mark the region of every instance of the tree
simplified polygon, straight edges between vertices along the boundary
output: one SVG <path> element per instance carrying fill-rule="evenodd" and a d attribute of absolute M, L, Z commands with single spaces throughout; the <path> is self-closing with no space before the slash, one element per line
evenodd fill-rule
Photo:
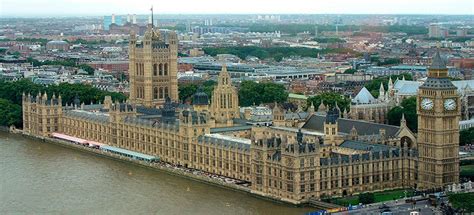
<path fill-rule="evenodd" d="M 179 99 L 184 102 L 190 100 L 193 94 L 197 92 L 198 86 L 194 84 L 187 84 L 185 85 L 179 85 L 178 89 L 179 91 Z"/>
<path fill-rule="evenodd" d="M 295 56 L 308 57 L 317 57 L 318 53 L 322 54 L 333 53 L 346 53 L 359 54 L 351 49 L 338 48 L 334 49 L 329 48 L 323 49 L 315 49 L 303 47 L 273 47 L 265 48 L 253 46 L 234 46 L 232 47 L 207 47 L 202 50 L 207 54 L 212 56 L 216 56 L 218 54 L 232 54 L 237 56 L 242 59 L 244 59 L 248 56 L 254 56 L 260 59 L 265 59 L 272 58 L 277 61 L 279 61 L 285 57 Z"/>
<path fill-rule="evenodd" d="M 470 127 L 472 128 L 461 130 L 460 133 L 460 145 L 463 146 L 469 144 L 474 144 L 474 127 Z"/>
<path fill-rule="evenodd" d="M 62 83 L 58 85 L 43 86 L 38 84 L 35 84 L 29 80 L 25 79 L 14 82 L 10 82 L 0 81 L 0 99 L 2 100 L 0 103 L 0 125 L 14 125 L 18 127 L 22 127 L 22 116 L 21 112 L 22 98 L 22 93 L 29 94 L 35 96 L 39 93 L 47 93 L 49 97 L 54 94 L 57 96 L 61 95 L 63 104 L 69 103 L 70 104 L 74 102 L 76 97 L 86 104 L 90 104 L 91 102 L 98 103 L 99 101 L 103 101 L 104 97 L 108 95 L 112 97 L 112 100 L 125 101 L 126 99 L 125 95 L 120 93 L 103 91 L 96 88 L 90 85 Z"/>
<path fill-rule="evenodd" d="M 276 102 L 281 103 L 287 100 L 288 94 L 285 89 L 283 85 L 276 84 L 271 82 L 259 83 L 251 81 L 243 81 L 240 86 L 239 93 L 239 98 L 240 106 L 250 106 L 254 104 L 257 105 L 264 103 L 271 103 Z"/>
<path fill-rule="evenodd" d="M 191 100 L 193 95 L 197 92 L 198 88 L 201 88 L 208 96 L 211 100 L 214 88 L 217 83 L 216 81 L 212 80 L 207 80 L 200 85 L 192 84 L 179 85 L 178 87 L 179 93 L 179 99 L 184 102 L 185 101 L 189 101 Z"/>
<path fill-rule="evenodd" d="M 360 203 L 365 204 L 370 204 L 375 202 L 375 195 L 372 193 L 361 193 L 360 195 L 359 193 L 358 199 Z"/>
<path fill-rule="evenodd" d="M 63 104 L 69 103 L 73 103 L 74 99 L 77 97 L 86 104 L 88 104 L 92 102 L 97 103 L 103 100 L 105 96 L 110 95 L 113 100 L 124 101 L 126 100 L 126 96 L 120 93 L 103 91 L 96 88 L 90 85 L 82 84 L 76 84 L 62 83 L 58 85 L 43 86 L 38 84 L 35 84 L 29 80 L 24 79 L 14 82 L 0 82 L 0 98 L 6 99 L 10 101 L 15 104 L 21 105 L 22 101 L 22 93 L 28 94 L 29 93 L 35 97 L 39 92 L 46 93 L 50 96 L 54 94 L 57 96 L 61 95 L 62 97 Z"/>
<path fill-rule="evenodd" d="M 308 98 L 307 102 L 307 106 L 308 108 L 311 104 L 311 103 L 315 106 L 316 110 L 323 100 L 325 105 L 331 107 L 335 107 L 336 102 L 341 111 L 344 111 L 344 109 L 349 110 L 349 106 L 350 102 L 349 98 L 346 97 L 339 93 L 331 92 L 326 92 L 319 95 L 312 97 Z"/>
<path fill-rule="evenodd" d="M 377 63 L 378 66 L 388 65 L 399 64 L 401 63 L 401 59 L 397 58 L 387 58 L 389 59 L 384 59 L 384 60 Z"/>
<path fill-rule="evenodd" d="M 27 57 L 27 62 L 32 63 L 33 66 L 38 67 L 36 66 L 51 65 L 58 65 L 68 67 L 73 67 L 77 68 L 82 69 L 88 73 L 89 75 L 93 75 L 95 69 L 90 66 L 91 65 L 83 64 L 77 64 L 75 60 L 67 59 L 69 60 L 55 60 L 51 61 L 49 60 L 43 61 L 41 62 L 33 58 L 29 57 L 28 59 Z"/>
<path fill-rule="evenodd" d="M 86 71 L 89 75 L 93 75 L 95 70 L 94 68 L 89 65 L 85 64 L 80 64 L 78 67 L 83 70 Z"/>
<path fill-rule="evenodd" d="M 22 125 L 22 108 L 20 105 L 12 103 L 11 101 L 4 99 L 0 99 L 0 115 L 3 117 L 0 117 L 0 125 L 3 126 L 9 126 L 13 125 L 17 127 L 21 127 Z"/>
<path fill-rule="evenodd" d="M 352 68 L 348 68 L 350 69 L 346 69 L 344 72 L 344 74 L 355 74 L 353 73 L 357 72 L 357 70 Z"/>
<path fill-rule="evenodd" d="M 401 106 L 396 106 L 391 109 L 387 114 L 388 122 L 391 125 L 395 125 L 399 126 L 402 115 L 404 113 L 405 117 L 408 128 L 414 132 L 416 132 L 417 131 L 418 121 L 416 110 L 416 97 L 411 97 L 404 99 L 401 104 Z"/>

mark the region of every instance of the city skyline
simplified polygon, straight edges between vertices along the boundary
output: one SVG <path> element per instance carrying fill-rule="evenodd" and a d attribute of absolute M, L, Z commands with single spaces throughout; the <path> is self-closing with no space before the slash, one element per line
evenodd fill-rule
<path fill-rule="evenodd" d="M 186 0 L 182 0 L 167 2 L 165 8 L 157 2 L 146 0 L 138 0 L 131 3 L 103 0 L 99 2 L 90 0 L 78 1 L 80 0 L 46 0 L 42 1 L 24 0 L 20 2 L 13 0 L 6 0 L 0 5 L 1 17 L 35 17 L 68 16 L 96 16 L 114 13 L 117 14 L 145 14 L 151 5 L 154 5 L 154 10 L 156 14 L 407 14 L 448 15 L 470 15 L 474 13 L 474 7 L 471 0 L 459 0 L 456 5 L 446 1 L 439 0 L 429 1 L 414 1 L 404 0 L 398 1 L 390 0 L 378 5 L 376 1 L 369 0 L 365 0 L 354 2 L 339 0 L 328 2 L 311 2 L 304 0 L 297 0 L 290 2 L 282 2 L 274 3 L 268 0 L 262 0 L 257 2 L 248 0 L 242 0 L 237 2 L 204 0 L 198 2 Z M 339 5 L 346 5 L 343 8 Z M 70 8 L 74 8 L 73 12 Z"/>

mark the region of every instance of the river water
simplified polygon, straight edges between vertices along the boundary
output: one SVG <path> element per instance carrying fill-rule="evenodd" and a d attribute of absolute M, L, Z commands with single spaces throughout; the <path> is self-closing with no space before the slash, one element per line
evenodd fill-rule
<path fill-rule="evenodd" d="M 207 214 L 303 214 L 307 212 L 317 210 L 310 208 L 298 208 L 257 198 L 251 195 L 209 185 L 141 167 L 127 163 L 109 159 L 16 135 L 0 132 L 0 214 Z"/>

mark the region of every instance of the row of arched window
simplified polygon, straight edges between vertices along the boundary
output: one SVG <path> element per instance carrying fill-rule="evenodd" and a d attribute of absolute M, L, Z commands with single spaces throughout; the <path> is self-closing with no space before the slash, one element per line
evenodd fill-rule
<path fill-rule="evenodd" d="M 144 97 L 144 88 L 142 87 L 137 87 L 136 90 L 136 98 L 140 98 L 143 99 Z"/>
<path fill-rule="evenodd" d="M 153 64 L 153 75 L 156 76 L 164 76 L 162 75 L 167 76 L 168 74 L 168 64 L 166 63 L 162 64 L 162 63 L 158 64 Z"/>
<path fill-rule="evenodd" d="M 168 63 L 161 63 L 159 64 L 153 64 L 153 76 L 167 76 L 169 68 L 168 67 Z M 144 64 L 142 63 L 136 63 L 135 67 L 136 73 L 136 75 L 140 75 L 143 76 L 144 74 Z"/>
<path fill-rule="evenodd" d="M 137 76 L 138 75 L 142 75 L 143 77 L 144 73 L 144 64 L 142 63 L 136 63 L 135 68 Z"/>
<path fill-rule="evenodd" d="M 169 91 L 168 87 L 154 87 L 153 90 L 153 99 L 164 99 L 168 97 L 169 97 Z M 137 87 L 136 90 L 136 97 L 139 98 L 143 99 L 144 97 L 144 88 L 142 87 Z"/>
<path fill-rule="evenodd" d="M 169 97 L 169 92 L 168 87 L 154 87 L 153 92 L 153 99 L 163 99 Z"/>

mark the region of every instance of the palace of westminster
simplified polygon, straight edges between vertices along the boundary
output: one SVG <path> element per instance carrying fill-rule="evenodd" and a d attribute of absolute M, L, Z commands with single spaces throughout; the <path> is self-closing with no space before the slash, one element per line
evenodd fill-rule
<path fill-rule="evenodd" d="M 337 107 L 316 109 L 312 105 L 297 119 L 288 116 L 277 103 L 273 109 L 273 124 L 269 126 L 250 126 L 240 112 L 237 90 L 232 84 L 230 76 L 224 65 L 218 77 L 218 83 L 211 98 L 199 90 L 194 96 L 191 105 L 178 103 L 177 71 L 177 34 L 171 31 L 166 37 L 150 25 L 143 37 L 138 37 L 132 32 L 129 45 L 130 98 L 121 104 L 107 96 L 103 103 L 86 105 L 79 102 L 63 105 L 61 96 L 41 94 L 35 96 L 23 94 L 23 116 L 24 132 L 39 136 L 48 136 L 56 132 L 158 157 L 165 162 L 249 182 L 253 193 L 275 199 L 297 204 L 307 202 L 310 198 L 319 199 L 329 196 L 340 196 L 387 189 L 408 188 L 427 189 L 444 187 L 449 184 L 457 183 L 459 179 L 459 133 L 460 101 L 456 88 L 449 79 L 444 60 L 437 53 L 428 72 L 428 79 L 419 89 L 417 99 L 418 133 L 410 132 L 403 117 L 400 126 L 395 126 L 346 118 Z"/>

